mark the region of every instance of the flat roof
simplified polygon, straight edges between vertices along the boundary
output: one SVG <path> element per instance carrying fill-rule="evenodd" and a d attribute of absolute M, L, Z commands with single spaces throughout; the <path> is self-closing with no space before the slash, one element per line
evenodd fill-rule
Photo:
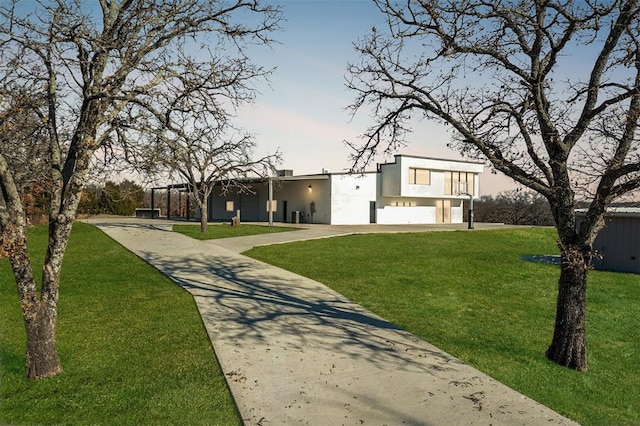
<path fill-rule="evenodd" d="M 610 207 L 605 211 L 605 216 L 626 217 L 640 217 L 640 207 Z M 587 209 L 576 209 L 576 213 L 583 215 L 587 213 Z"/>
<path fill-rule="evenodd" d="M 393 158 L 398 157 L 413 158 L 430 160 L 439 161 L 454 162 L 470 164 L 476 164 L 485 165 L 485 162 L 479 161 L 471 161 L 459 159 L 453 159 L 438 157 L 419 156 L 415 155 L 395 154 Z"/>
<path fill-rule="evenodd" d="M 329 173 L 325 174 L 305 175 L 285 176 L 273 177 L 273 181 L 288 181 L 307 180 L 311 179 L 316 180 L 324 180 L 329 179 L 330 175 Z M 267 182 L 268 178 L 263 178 L 263 181 Z"/>
<path fill-rule="evenodd" d="M 611 207 L 607 209 L 605 214 L 615 216 L 636 216 L 640 217 L 640 208 L 636 207 Z"/>

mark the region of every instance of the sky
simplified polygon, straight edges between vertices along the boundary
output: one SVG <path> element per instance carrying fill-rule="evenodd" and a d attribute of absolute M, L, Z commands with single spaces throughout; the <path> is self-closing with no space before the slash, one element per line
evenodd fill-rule
<path fill-rule="evenodd" d="M 255 103 L 238 110 L 238 123 L 256 136 L 257 154 L 273 153 L 277 148 L 283 153 L 283 161 L 279 168 L 293 170 L 295 175 L 322 173 L 323 169 L 332 172 L 344 172 L 350 167 L 349 158 L 350 151 L 342 141 L 346 140 L 355 141 L 373 121 L 365 114 L 358 114 L 353 120 L 346 108 L 354 100 L 354 94 L 345 87 L 347 63 L 359 60 L 352 43 L 368 34 L 373 26 L 384 27 L 384 19 L 371 0 L 284 0 L 278 2 L 282 7 L 286 21 L 282 23 L 282 30 L 272 35 L 280 44 L 252 50 L 251 59 L 259 65 L 276 68 L 268 84 L 258 84 L 259 93 Z M 451 159 L 462 159 L 458 153 L 445 147 L 451 137 L 442 125 L 423 121 L 414 123 L 413 133 L 408 137 L 408 146 L 395 153 Z M 491 173 L 488 166 L 480 177 L 481 195 L 492 195 L 517 187 L 508 177 Z M 393 162 L 393 158 L 379 157 L 376 162 Z M 367 170 L 375 170 L 377 164 L 371 164 Z"/>
<path fill-rule="evenodd" d="M 256 157 L 280 151 L 284 157 L 279 169 L 291 169 L 297 175 L 321 173 L 324 169 L 333 172 L 344 172 L 350 168 L 349 156 L 351 152 L 343 141 L 357 142 L 359 137 L 374 121 L 363 111 L 353 118 L 347 108 L 354 100 L 355 94 L 346 88 L 347 64 L 359 61 L 353 44 L 368 34 L 372 27 L 385 28 L 384 16 L 370 0 L 263 0 L 281 6 L 285 20 L 281 24 L 282 29 L 271 35 L 279 42 L 269 46 L 254 47 L 248 52 L 253 62 L 268 69 L 276 68 L 268 82 L 255 82 L 259 93 L 254 103 L 237 109 L 237 124 L 254 135 L 257 144 Z M 395 153 L 447 159 L 463 159 L 460 155 L 446 146 L 451 137 L 443 125 L 424 120 L 413 122 L 413 133 L 407 136 L 408 145 Z M 516 187 L 512 180 L 501 174 L 493 174 L 487 166 L 480 178 L 480 195 L 492 195 Z M 377 157 L 376 162 L 393 162 L 393 157 Z M 370 164 L 367 170 L 376 170 L 376 164 Z"/>

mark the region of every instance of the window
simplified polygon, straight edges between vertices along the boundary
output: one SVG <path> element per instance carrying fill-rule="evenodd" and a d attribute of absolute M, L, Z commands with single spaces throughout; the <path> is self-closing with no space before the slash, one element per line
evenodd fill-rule
<path fill-rule="evenodd" d="M 413 201 L 394 201 L 389 204 L 390 206 L 401 207 L 415 207 L 417 206 L 417 202 Z"/>
<path fill-rule="evenodd" d="M 466 190 L 468 194 L 474 195 L 475 185 L 475 174 L 470 172 L 445 172 L 445 194 L 450 195 L 456 195 L 460 193 L 460 188 L 464 186 L 460 184 L 466 184 Z"/>
<path fill-rule="evenodd" d="M 234 201 L 226 201 L 226 211 L 229 212 L 233 212 L 234 210 Z"/>
<path fill-rule="evenodd" d="M 411 168 L 409 170 L 409 184 L 430 185 L 430 170 L 427 169 Z"/>
<path fill-rule="evenodd" d="M 271 211 L 272 212 L 276 212 L 277 210 L 277 200 L 271 200 L 271 204 L 268 199 L 266 202 L 266 210 L 267 212 Z M 271 210 L 270 208 L 271 206 Z"/>

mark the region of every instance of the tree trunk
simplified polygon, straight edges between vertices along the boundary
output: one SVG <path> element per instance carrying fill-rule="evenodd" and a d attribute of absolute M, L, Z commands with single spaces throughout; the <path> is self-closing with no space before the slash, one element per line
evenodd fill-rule
<path fill-rule="evenodd" d="M 62 372 L 61 366 L 56 347 L 57 291 L 58 285 L 52 286 L 48 283 L 43 284 L 42 297 L 38 298 L 37 288 L 28 256 L 26 234 L 26 223 L 21 225 L 18 221 L 14 221 L 6 230 L 11 239 L 10 258 L 18 290 L 27 337 L 26 364 L 28 378 L 35 379 L 54 376 Z M 49 274 L 43 274 L 43 281 L 49 280 Z"/>
<path fill-rule="evenodd" d="M 27 377 L 31 379 L 36 379 L 54 376 L 63 372 L 57 352 L 56 343 L 56 307 L 47 303 L 45 299 L 37 302 L 37 316 L 34 318 L 25 319 L 27 335 L 27 346 L 26 357 Z"/>
<path fill-rule="evenodd" d="M 57 292 L 53 294 L 43 292 L 43 297 L 39 300 L 36 285 L 27 254 L 26 239 L 15 241 L 10 256 L 18 290 L 27 337 L 26 363 L 28 379 L 35 379 L 54 376 L 62 372 L 61 366 L 56 347 Z"/>
<path fill-rule="evenodd" d="M 56 275 L 43 274 L 43 286 L 42 297 L 38 298 L 38 292 L 28 252 L 27 237 L 27 226 L 24 210 L 16 187 L 7 165 L 4 157 L 0 154 L 0 187 L 6 210 L 0 213 L 0 227 L 3 233 L 3 244 L 9 256 L 20 300 L 27 336 L 26 365 L 28 378 L 33 379 L 53 376 L 62 372 L 61 366 L 56 347 L 56 329 L 58 286 L 59 268 Z M 52 287 L 48 282 L 51 276 L 57 277 Z M 49 266 L 48 271 L 56 271 Z"/>
<path fill-rule="evenodd" d="M 590 259 L 590 251 L 576 246 L 562 248 L 561 259 L 561 272 L 559 280 L 559 285 L 554 333 L 552 342 L 546 352 L 546 356 L 551 360 L 563 366 L 580 371 L 586 371 L 588 367 L 586 353 L 586 341 L 585 328 L 587 276 Z"/>
<path fill-rule="evenodd" d="M 207 197 L 203 197 L 199 204 L 200 204 L 201 211 L 200 226 L 200 230 L 202 234 L 206 234 L 208 231 L 208 206 Z"/>

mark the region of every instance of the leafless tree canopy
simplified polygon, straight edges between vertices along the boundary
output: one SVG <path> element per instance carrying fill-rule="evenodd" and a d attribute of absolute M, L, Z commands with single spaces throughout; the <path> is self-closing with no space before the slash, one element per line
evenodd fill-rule
<path fill-rule="evenodd" d="M 373 0 L 387 19 L 387 28 L 374 30 L 356 45 L 361 60 L 349 66 L 348 87 L 356 93 L 351 112 L 372 110 L 376 120 L 359 142 L 351 141 L 354 169 L 361 169 L 377 155 L 394 151 L 410 130 L 409 118 L 433 120 L 449 127 L 453 136 L 451 146 L 469 157 L 487 159 L 493 167 L 544 196 L 549 202 L 558 232 L 564 263 L 559 300 L 568 295 L 568 281 L 580 282 L 586 292 L 586 269 L 590 261 L 592 241 L 603 225 L 602 214 L 612 201 L 640 188 L 640 14 L 637 0 L 598 1 L 544 0 L 517 1 L 447 0 L 421 0 L 401 2 Z M 564 359 L 553 354 L 549 357 L 578 369 L 587 369 L 581 342 L 566 340 Z M 578 198 L 589 200 L 588 213 L 577 231 L 575 209 Z M 574 309 L 575 317 L 559 320 L 577 324 L 581 309 Z M 555 340 L 549 352 L 556 353 L 561 345 Z M 578 334 L 583 333 L 583 323 L 573 330 Z"/>
<path fill-rule="evenodd" d="M 207 63 L 200 62 L 182 45 L 176 51 L 182 72 L 166 80 L 162 86 L 139 102 L 130 104 L 126 109 L 126 119 L 116 129 L 118 145 L 124 149 L 128 163 L 146 174 L 167 174 L 188 184 L 192 196 L 202 211 L 201 219 L 202 231 L 207 232 L 207 200 L 215 184 L 233 185 L 244 189 L 241 178 L 249 176 L 263 176 L 271 174 L 280 157 L 278 152 L 261 157 L 254 157 L 255 141 L 252 135 L 233 125 L 234 112 L 239 105 L 253 101 L 256 93 L 253 83 L 256 79 L 267 79 L 272 71 L 254 65 L 245 58 L 231 57 L 226 56 L 224 44 L 219 44 L 214 48 L 206 47 L 215 61 Z"/>
<path fill-rule="evenodd" d="M 400 7 L 394 2 L 377 1 L 378 8 L 388 17 L 388 31 L 375 30 L 356 47 L 363 61 L 351 65 L 349 87 L 358 94 L 350 108 L 355 112 L 366 107 L 373 107 L 378 121 L 364 134 L 364 144 L 354 144 L 354 165 L 361 169 L 376 153 L 392 151 L 406 134 L 408 117 L 419 117 L 438 121 L 452 128 L 455 139 L 451 145 L 471 157 L 489 159 L 495 168 L 548 197 L 558 185 L 570 185 L 574 190 L 595 192 L 601 183 L 600 195 L 606 191 L 608 201 L 638 187 L 640 162 L 638 136 L 638 88 L 640 76 L 638 61 L 638 2 L 607 2 L 411 1 Z M 558 176 L 551 163 L 559 161 L 569 163 L 568 176 Z"/>
<path fill-rule="evenodd" d="M 1 89 L 4 93 L 0 100 L 4 105 L 0 106 L 0 154 L 4 156 L 10 169 L 14 171 L 13 177 L 18 190 L 22 191 L 33 183 L 45 181 L 48 173 L 48 158 L 45 147 L 41 142 L 46 139 L 46 131 L 40 119 L 32 107 L 40 108 L 45 100 L 41 98 L 33 98 L 33 94 L 23 88 L 9 84 Z"/>
<path fill-rule="evenodd" d="M 148 159 L 159 158 L 164 159 L 162 168 L 173 176 L 186 182 L 189 186 L 191 196 L 199 207 L 201 214 L 201 232 L 207 233 L 208 209 L 208 199 L 215 185 L 220 185 L 223 192 L 234 186 L 239 191 L 252 191 L 243 183 L 247 177 L 270 176 L 274 174 L 276 164 L 280 161 L 280 152 L 257 157 L 254 151 L 256 144 L 252 135 L 234 127 L 231 123 L 232 118 L 222 110 L 212 111 L 205 108 L 191 107 L 185 109 L 173 107 L 167 110 L 166 123 L 160 130 L 142 155 Z"/>

